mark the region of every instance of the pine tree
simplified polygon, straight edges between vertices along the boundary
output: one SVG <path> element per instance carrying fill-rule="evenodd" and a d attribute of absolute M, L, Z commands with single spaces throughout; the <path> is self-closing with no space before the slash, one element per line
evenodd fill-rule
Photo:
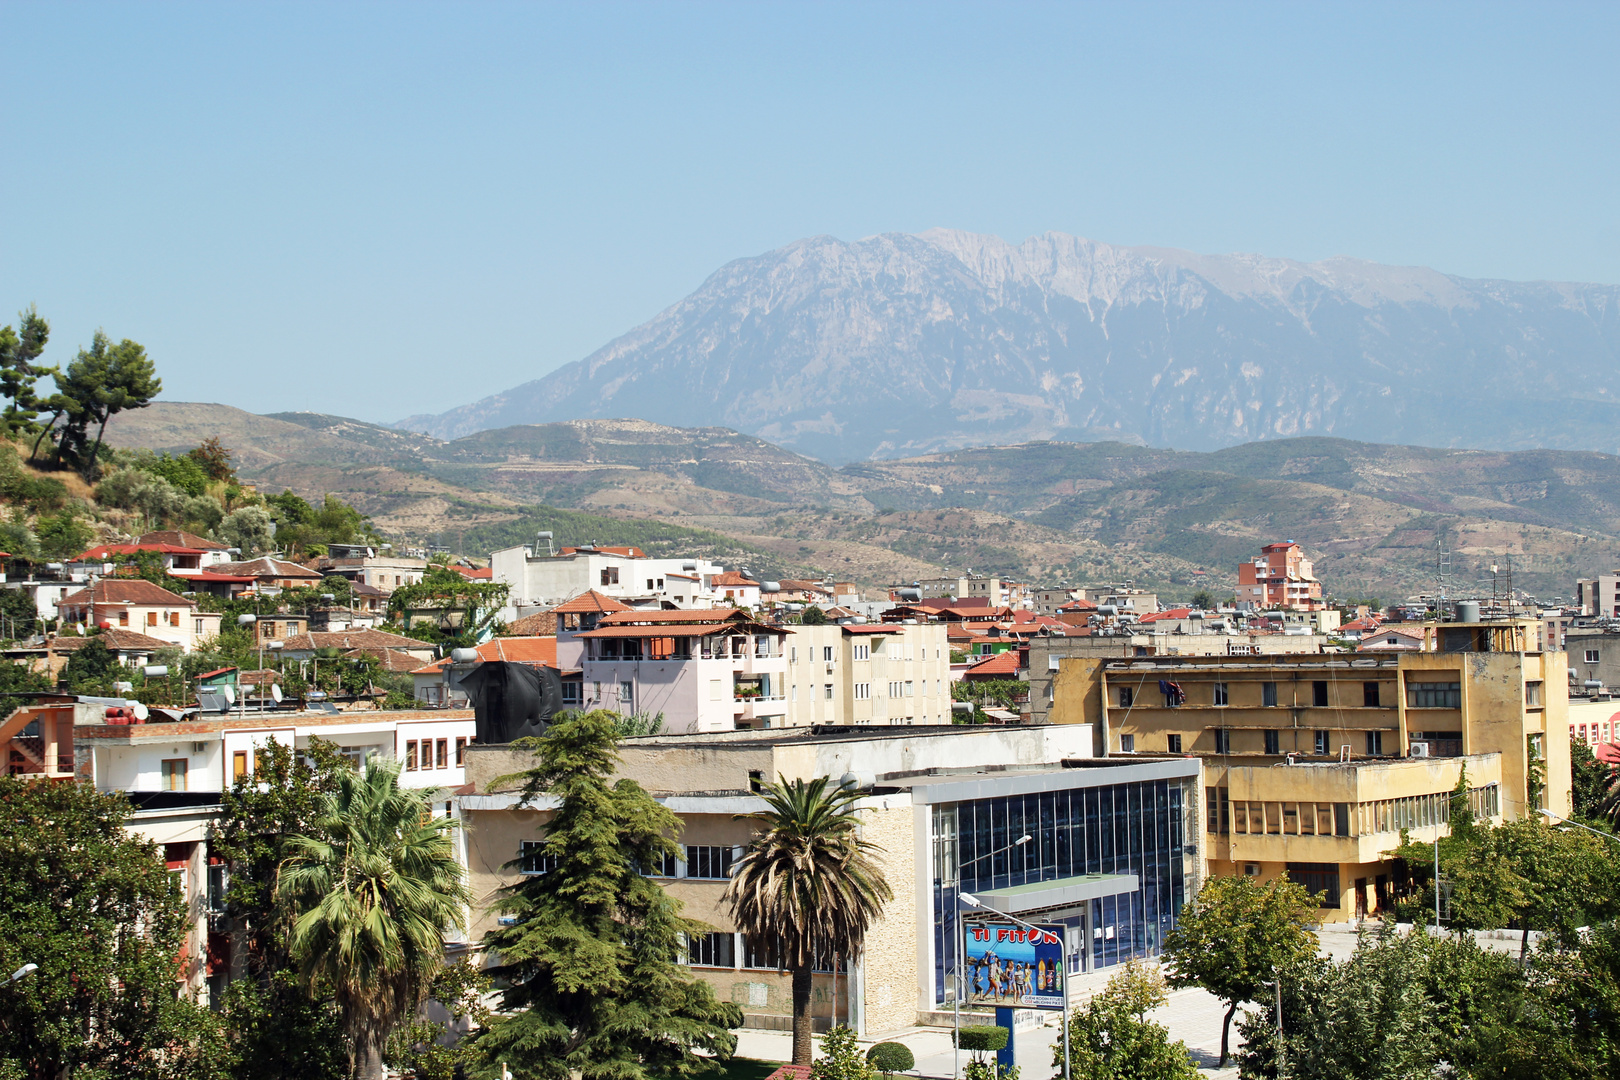
<path fill-rule="evenodd" d="M 707 1067 L 711 1059 L 693 1053 L 699 1049 L 723 1059 L 730 1057 L 742 1018 L 738 1006 L 717 1001 L 708 985 L 687 975 L 676 960 L 683 936 L 708 932 L 710 927 L 681 918 L 679 903 L 642 872 L 672 854 L 680 820 L 631 779 L 609 784 L 616 764 L 617 714 L 599 709 L 555 722 L 545 736 L 513 745 L 538 751 L 538 765 L 522 774 L 524 803 L 544 794 L 562 800 L 546 827 L 540 854 L 546 869 L 505 890 L 500 906 L 515 922 L 488 935 L 484 945 L 502 961 L 490 974 L 507 986 L 501 1002 L 506 1016 L 477 1038 L 477 1050 L 489 1063 L 504 1063 L 519 1080 L 578 1077 L 582 1080 L 642 1080 L 688 1077 Z"/>

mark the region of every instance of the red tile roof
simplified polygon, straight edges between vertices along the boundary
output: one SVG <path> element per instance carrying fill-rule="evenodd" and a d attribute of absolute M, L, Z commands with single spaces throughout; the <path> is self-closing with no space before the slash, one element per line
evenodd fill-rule
<path fill-rule="evenodd" d="M 121 628 L 110 628 L 97 635 L 82 636 L 74 635 L 53 636 L 48 645 L 55 652 L 71 652 L 83 647 L 93 640 L 101 640 L 106 647 L 115 652 L 151 652 L 163 649 L 173 649 L 178 647 L 173 643 Z"/>
<path fill-rule="evenodd" d="M 194 602 L 143 579 L 119 579 L 103 579 L 64 598 L 59 603 L 59 610 L 64 607 L 75 608 L 93 604 L 197 607 Z"/>
<path fill-rule="evenodd" d="M 384 670 L 396 673 L 404 673 L 412 671 L 420 662 L 420 658 L 395 649 L 362 647 L 349 650 L 341 654 L 346 658 L 355 659 L 363 656 L 379 660 Z"/>
<path fill-rule="evenodd" d="M 286 639 L 284 646 L 285 652 L 308 651 L 321 648 L 356 649 L 393 649 L 417 651 L 432 649 L 431 645 L 420 640 L 373 629 L 318 632 L 295 635 Z"/>
<path fill-rule="evenodd" d="M 204 549 L 185 547 L 159 543 L 149 544 L 138 544 L 115 544 L 99 545 L 86 551 L 71 561 L 77 562 L 98 561 L 109 561 L 116 556 L 133 554 L 139 551 L 149 551 L 161 554 L 181 554 L 200 555 L 204 553 Z"/>
<path fill-rule="evenodd" d="M 740 573 L 733 571 L 727 571 L 712 577 L 712 586 L 717 587 L 729 586 L 734 587 L 759 586 L 759 582 L 744 576 Z"/>
<path fill-rule="evenodd" d="M 228 545 L 204 538 L 183 530 L 165 530 L 145 533 L 136 540 L 140 544 L 171 544 L 188 548 L 195 548 L 207 551 L 222 551 L 229 550 Z"/>
<path fill-rule="evenodd" d="M 749 622 L 747 613 L 734 608 L 712 609 L 638 610 L 627 609 L 604 616 L 600 625 L 625 625 L 635 623 L 704 623 L 715 624 L 729 622 Z"/>
<path fill-rule="evenodd" d="M 963 675 L 968 678 L 997 676 L 1006 677 L 1015 677 L 1021 666 L 1019 650 L 1009 649 L 987 659 L 973 663 Z"/>
<path fill-rule="evenodd" d="M 512 637 L 496 638 L 477 647 L 480 661 L 504 661 L 556 668 L 557 661 L 555 636 L 538 636 L 534 637 Z M 438 672 L 450 663 L 451 659 L 447 657 L 428 665 L 414 668 L 411 674 L 430 674 Z"/>
<path fill-rule="evenodd" d="M 1176 620 L 1188 618 L 1193 609 L 1189 607 L 1179 607 L 1144 615 L 1138 621 L 1142 623 L 1146 623 L 1169 620 Z"/>
<path fill-rule="evenodd" d="M 552 609 L 552 614 L 621 612 L 631 610 L 628 606 L 611 597 L 591 589 Z"/>
<path fill-rule="evenodd" d="M 220 563 L 212 569 L 219 573 L 251 576 L 257 578 L 295 578 L 319 580 L 323 579 L 324 575 L 299 564 L 276 559 L 267 556 L 248 561 Z"/>

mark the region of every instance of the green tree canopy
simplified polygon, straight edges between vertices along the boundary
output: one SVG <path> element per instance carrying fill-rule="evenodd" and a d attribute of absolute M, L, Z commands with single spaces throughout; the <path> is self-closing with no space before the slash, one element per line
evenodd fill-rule
<path fill-rule="evenodd" d="M 113 416 L 125 410 L 143 408 L 162 391 L 162 381 L 156 376 L 155 366 L 141 345 L 125 338 L 114 346 L 104 332 L 97 330 L 89 349 L 81 349 L 65 371 L 55 376 L 59 392 L 49 403 L 66 421 L 57 438 L 57 458 L 72 461 L 89 478 L 94 478 L 106 423 Z M 94 426 L 93 442 L 89 432 Z"/>
<path fill-rule="evenodd" d="M 1196 1080 L 1199 1074 L 1183 1041 L 1172 1042 L 1165 1027 L 1147 1019 L 1146 1014 L 1169 1000 L 1162 975 L 1134 960 L 1109 980 L 1105 989 L 1072 1014 L 1070 1021 L 1070 1075 L 1077 1080 Z M 1062 1077 L 1063 1047 L 1060 1039 L 1053 1047 L 1053 1062 Z"/>
<path fill-rule="evenodd" d="M 474 645 L 487 638 L 496 626 L 511 587 L 507 582 L 471 580 L 454 570 L 441 566 L 430 566 L 421 582 L 396 588 L 388 598 L 388 610 L 391 618 L 399 622 L 407 632 L 426 630 L 433 632 L 430 640 L 454 646 Z"/>
<path fill-rule="evenodd" d="M 809 780 L 780 778 L 760 791 L 768 808 L 750 818 L 761 830 L 740 859 L 724 894 L 739 929 L 759 942 L 779 944 L 782 962 L 791 972 L 794 1063 L 811 1064 L 811 997 L 815 960 L 859 955 L 868 929 L 894 894 L 874 856 L 882 849 L 859 835 L 858 791 L 834 786 L 826 776 Z"/>
<path fill-rule="evenodd" d="M 42 354 L 49 337 L 49 325 L 32 306 L 19 314 L 17 328 L 8 325 L 0 328 L 0 394 L 9 402 L 0 418 L 9 437 L 32 432 L 38 428 L 37 417 L 47 403 L 37 396 L 35 385 L 40 375 L 55 374 L 55 368 L 38 366 L 35 362 Z"/>
<path fill-rule="evenodd" d="M 306 987 L 316 994 L 330 988 L 351 1043 L 355 1073 L 359 1080 L 382 1080 L 386 1072 L 382 1054 L 393 1028 L 419 1008 L 444 960 L 443 931 L 463 924 L 469 896 L 450 836 L 455 820 L 432 815 L 433 790 L 400 788 L 397 764 L 373 762 L 362 771 L 339 774 L 337 790 L 324 796 L 312 831 L 285 839 L 286 858 L 277 875 L 276 897 L 291 917 L 289 949 Z"/>
<path fill-rule="evenodd" d="M 1210 877 L 1181 913 L 1178 923 L 1165 938 L 1164 955 L 1171 987 L 1202 986 L 1228 1005 L 1222 1032 L 1221 1068 L 1226 1064 L 1231 1019 L 1240 1003 L 1257 1000 L 1276 977 L 1277 972 L 1316 955 L 1317 937 L 1307 926 L 1317 918 L 1318 907 L 1310 892 L 1283 876 L 1260 886 L 1251 877 Z"/>
<path fill-rule="evenodd" d="M 131 810 L 122 795 L 105 794 L 77 781 L 30 781 L 0 777 L 0 980 L 29 962 L 39 965 L 36 973 L 0 990 L 0 1071 L 29 1080 L 54 1080 L 58 1077 L 210 1079 L 224 1056 L 210 1013 L 181 994 L 175 964 L 186 935 L 187 915 L 157 846 L 124 829 Z"/>
<path fill-rule="evenodd" d="M 674 962 L 684 934 L 703 934 L 711 928 L 680 917 L 680 903 L 642 872 L 674 854 L 680 820 L 631 779 L 609 784 L 617 763 L 615 713 L 599 710 L 560 718 L 541 738 L 513 744 L 537 752 L 536 766 L 522 775 L 524 803 L 546 794 L 560 800 L 540 843 L 544 870 L 503 891 L 500 907 L 514 922 L 488 934 L 484 943 L 502 962 L 490 973 L 503 984 L 502 1016 L 477 1038 L 476 1049 L 488 1063 L 505 1062 L 517 1078 L 624 1080 L 693 1077 L 707 1069 L 712 1058 L 698 1056 L 697 1050 L 727 1060 L 736 1046 L 730 1029 L 741 1025 L 740 1008 L 716 1000 L 711 989 Z"/>

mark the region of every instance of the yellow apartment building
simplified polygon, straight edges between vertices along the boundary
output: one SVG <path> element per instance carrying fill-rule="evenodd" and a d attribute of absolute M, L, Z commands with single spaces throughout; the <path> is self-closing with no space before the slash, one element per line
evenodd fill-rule
<path fill-rule="evenodd" d="M 1203 760 L 1205 850 L 1210 874 L 1245 874 L 1267 880 L 1283 873 L 1325 895 L 1323 919 L 1341 920 L 1389 908 L 1395 879 L 1388 856 L 1404 828 L 1414 840 L 1431 840 L 1446 829 L 1447 799 L 1465 769 L 1475 814 L 1494 821 L 1522 818 L 1543 807 L 1563 815 L 1570 811 L 1567 671 L 1564 653 L 1532 651 L 1538 639 L 1533 621 L 1427 625 L 1422 651 L 1372 657 L 1348 654 L 1217 657 L 1072 658 L 1062 660 L 1054 677 L 1053 724 L 1092 724 L 1100 756 L 1187 755 Z M 1545 776 L 1535 805 L 1529 805 L 1533 773 Z"/>

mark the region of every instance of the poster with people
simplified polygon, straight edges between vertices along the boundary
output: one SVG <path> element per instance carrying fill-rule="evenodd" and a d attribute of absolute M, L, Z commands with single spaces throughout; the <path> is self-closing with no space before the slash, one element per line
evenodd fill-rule
<path fill-rule="evenodd" d="M 1062 1008 L 1065 927 L 1059 925 L 1043 927 L 1036 930 L 1014 924 L 998 923 L 978 923 L 966 925 L 963 976 L 966 987 L 965 999 L 968 1004 L 1033 1008 Z"/>

